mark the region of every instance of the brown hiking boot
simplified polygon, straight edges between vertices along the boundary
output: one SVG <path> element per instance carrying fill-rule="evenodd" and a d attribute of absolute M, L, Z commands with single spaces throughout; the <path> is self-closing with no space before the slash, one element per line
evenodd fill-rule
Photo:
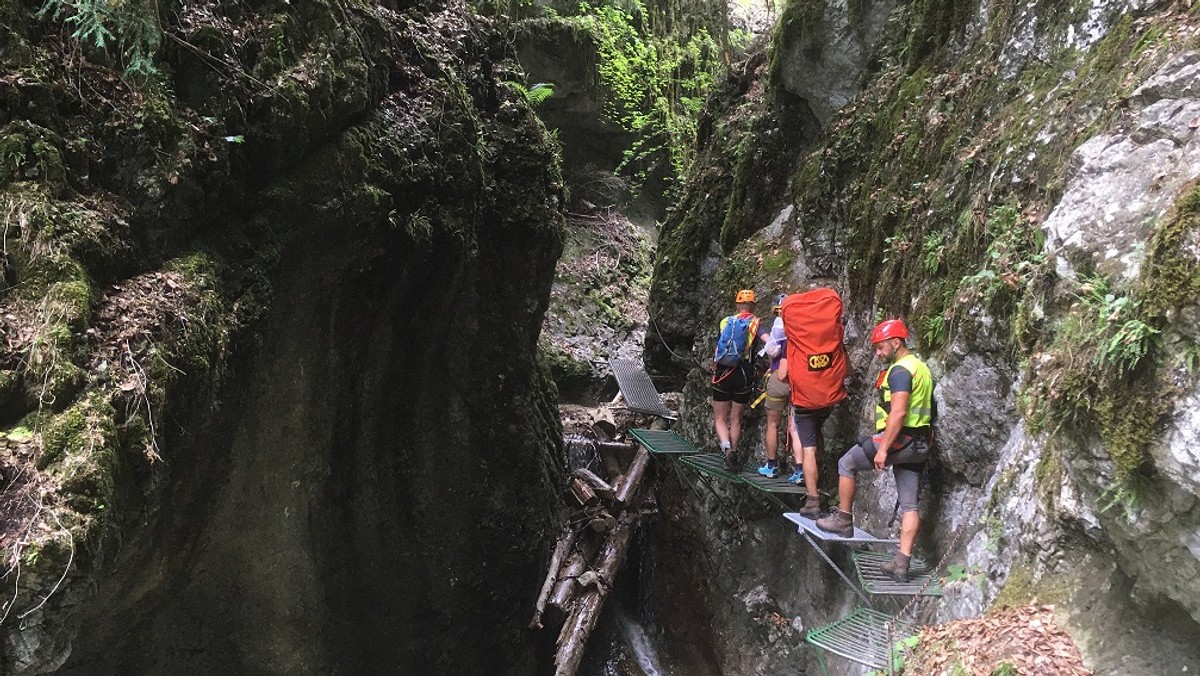
<path fill-rule="evenodd" d="M 911 559 L 911 555 L 905 555 L 897 551 L 891 560 L 881 566 L 881 570 L 891 576 L 893 580 L 899 583 L 907 583 L 909 579 L 908 573 Z"/>
<path fill-rule="evenodd" d="M 798 510 L 799 515 L 812 519 L 817 519 L 820 515 L 820 499 L 818 495 L 807 495 L 805 505 Z"/>
<path fill-rule="evenodd" d="M 844 512 L 839 509 L 834 511 L 830 514 L 817 520 L 815 525 L 822 530 L 848 538 L 853 536 L 853 518 L 851 513 Z"/>

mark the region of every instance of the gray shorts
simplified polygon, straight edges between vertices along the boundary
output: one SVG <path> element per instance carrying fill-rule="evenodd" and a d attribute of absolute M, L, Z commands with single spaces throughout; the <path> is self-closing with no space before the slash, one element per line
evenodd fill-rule
<path fill-rule="evenodd" d="M 898 450 L 889 452 L 886 465 L 891 467 L 895 478 L 900 512 L 904 513 L 917 510 L 920 485 L 920 476 L 929 455 L 929 448 L 927 440 L 914 437 L 910 443 Z M 874 470 L 875 442 L 870 438 L 866 438 L 843 455 L 838 463 L 838 474 L 852 479 L 857 471 Z"/>
<path fill-rule="evenodd" d="M 802 409 L 796 409 L 794 417 L 798 436 L 802 447 L 818 447 L 823 446 L 822 426 L 831 414 L 832 407 L 808 410 Z"/>

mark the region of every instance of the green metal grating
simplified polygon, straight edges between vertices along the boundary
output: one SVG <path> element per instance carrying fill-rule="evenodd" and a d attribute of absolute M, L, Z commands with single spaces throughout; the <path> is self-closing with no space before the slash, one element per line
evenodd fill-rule
<path fill-rule="evenodd" d="M 740 481 L 738 473 L 725 468 L 724 459 L 722 454 L 709 454 L 683 455 L 678 458 L 680 462 L 694 469 L 732 481 Z"/>
<path fill-rule="evenodd" d="M 857 575 L 864 592 L 877 595 L 919 595 L 937 597 L 942 596 L 942 589 L 937 580 L 930 581 L 931 572 L 925 562 L 916 558 L 911 559 L 908 583 L 898 583 L 892 577 L 881 570 L 881 566 L 891 560 L 892 555 L 883 552 L 862 550 L 852 552 Z"/>
<path fill-rule="evenodd" d="M 695 454 L 700 452 L 691 443 L 674 432 L 670 431 L 641 429 L 630 429 L 629 434 L 636 438 L 639 443 L 655 454 Z"/>
<path fill-rule="evenodd" d="M 806 640 L 814 646 L 875 669 L 886 669 L 891 662 L 896 643 L 915 634 L 913 623 L 895 619 L 881 612 L 868 608 L 858 608 L 848 616 L 826 626 L 810 630 L 806 633 Z M 892 631 L 890 637 L 885 624 L 893 621 Z"/>
<path fill-rule="evenodd" d="M 754 468 L 743 470 L 740 474 L 740 478 L 760 490 L 772 493 L 795 494 L 806 494 L 806 488 L 802 485 L 793 484 L 783 477 L 768 478 L 760 474 Z"/>

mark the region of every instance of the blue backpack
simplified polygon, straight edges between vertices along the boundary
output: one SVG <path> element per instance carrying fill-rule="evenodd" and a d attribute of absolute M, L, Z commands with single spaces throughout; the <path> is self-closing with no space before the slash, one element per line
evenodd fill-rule
<path fill-rule="evenodd" d="M 755 316 L 748 314 L 728 317 L 718 339 L 714 359 L 718 363 L 725 366 L 737 366 L 746 354 L 748 346 L 753 339 L 752 332 L 753 324 L 757 321 Z"/>

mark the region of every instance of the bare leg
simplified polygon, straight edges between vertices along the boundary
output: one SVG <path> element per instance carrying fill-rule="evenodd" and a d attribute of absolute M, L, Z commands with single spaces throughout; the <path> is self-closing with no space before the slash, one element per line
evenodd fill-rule
<path fill-rule="evenodd" d="M 731 402 L 731 412 L 729 418 L 729 438 L 732 448 L 736 451 L 740 440 L 742 425 L 742 417 L 744 409 L 746 405 L 741 403 Z"/>
<path fill-rule="evenodd" d="M 816 457 L 817 446 L 803 447 L 803 463 L 804 479 L 806 490 L 808 495 L 814 496 L 818 495 L 818 471 Z"/>
<path fill-rule="evenodd" d="M 767 426 L 765 436 L 765 451 L 767 460 L 775 461 L 777 457 L 778 441 L 778 428 L 782 411 L 767 409 Z"/>
<path fill-rule="evenodd" d="M 853 500 L 856 488 L 855 479 L 852 477 L 839 476 L 839 509 L 847 514 L 852 513 L 852 508 Z"/>
<path fill-rule="evenodd" d="M 714 423 L 716 434 L 722 446 L 730 443 L 730 427 L 729 416 L 732 402 L 728 401 L 714 401 L 712 403 Z"/>
<path fill-rule="evenodd" d="M 906 512 L 902 516 L 901 523 L 899 551 L 906 556 L 911 556 L 917 533 L 919 526 L 919 512 L 915 510 Z"/>

